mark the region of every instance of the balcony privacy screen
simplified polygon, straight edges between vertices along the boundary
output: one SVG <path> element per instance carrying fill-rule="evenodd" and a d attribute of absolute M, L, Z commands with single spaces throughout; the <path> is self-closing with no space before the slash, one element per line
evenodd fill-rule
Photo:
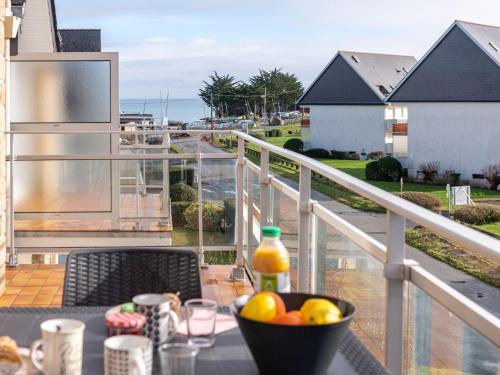
<path fill-rule="evenodd" d="M 103 60 L 51 60 L 52 55 L 47 53 L 47 57 L 35 58 L 31 57 L 11 63 L 11 120 L 13 130 L 24 131 L 65 130 L 69 128 L 80 131 L 95 130 L 97 125 L 109 126 L 111 119 L 111 62 Z M 16 212 L 37 213 L 111 212 L 111 161 L 41 161 L 39 162 L 18 162 L 14 179 L 14 203 Z M 22 155 L 109 154 L 111 150 L 111 136 L 104 134 L 25 134 L 14 137 L 14 154 Z M 53 123 L 62 125 L 54 127 Z"/>
<path fill-rule="evenodd" d="M 11 65 L 11 122 L 19 123 L 109 123 L 111 119 L 110 105 L 111 101 L 110 72 L 110 61 L 13 61 Z"/>

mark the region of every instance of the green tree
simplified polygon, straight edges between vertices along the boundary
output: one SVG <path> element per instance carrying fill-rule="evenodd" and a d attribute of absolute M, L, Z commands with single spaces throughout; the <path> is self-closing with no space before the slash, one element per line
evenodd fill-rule
<path fill-rule="evenodd" d="M 211 97 L 212 95 L 214 113 L 217 118 L 227 114 L 234 115 L 245 115 L 249 116 L 254 112 L 262 114 L 264 106 L 264 94 L 267 89 L 267 112 L 282 111 L 287 111 L 293 109 L 296 101 L 302 94 L 304 90 L 303 85 L 294 74 L 281 72 L 281 69 L 275 69 L 268 71 L 260 69 L 258 74 L 250 77 L 248 83 L 237 81 L 232 75 L 220 75 L 216 72 L 209 76 L 209 81 L 204 81 L 204 86 L 200 91 L 199 95 L 209 107 L 211 104 Z"/>
<path fill-rule="evenodd" d="M 213 101 L 214 113 L 216 117 L 221 117 L 223 113 L 229 112 L 234 113 L 235 109 L 234 107 L 237 102 L 238 90 L 239 82 L 235 81 L 235 77 L 228 75 L 219 75 L 215 70 L 213 74 L 209 76 L 211 82 L 204 81 L 204 88 L 200 89 L 200 93 L 199 95 L 209 107 Z M 225 110 L 227 105 L 227 111 Z"/>
<path fill-rule="evenodd" d="M 281 69 L 276 68 L 268 71 L 260 69 L 259 74 L 249 77 L 249 83 L 253 88 L 253 92 L 259 92 L 262 96 L 267 88 L 267 111 L 270 112 L 274 110 L 288 111 L 293 109 L 296 101 L 304 92 L 304 88 L 302 84 L 294 74 L 281 72 Z M 263 106 L 263 98 L 259 96 L 259 104 Z"/>

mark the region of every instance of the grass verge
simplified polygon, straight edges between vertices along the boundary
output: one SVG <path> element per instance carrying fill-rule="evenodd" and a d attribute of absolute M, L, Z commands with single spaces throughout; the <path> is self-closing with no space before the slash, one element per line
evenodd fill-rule
<path fill-rule="evenodd" d="M 500 288 L 500 268 L 491 260 L 473 253 L 438 236 L 423 228 L 415 227 L 406 231 L 406 243 L 411 246 L 418 249 L 435 258 L 455 268 L 465 272 L 495 287 Z"/>

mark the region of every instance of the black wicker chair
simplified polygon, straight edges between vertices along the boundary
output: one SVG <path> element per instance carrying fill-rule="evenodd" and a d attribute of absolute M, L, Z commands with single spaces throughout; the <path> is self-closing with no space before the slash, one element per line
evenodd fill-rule
<path fill-rule="evenodd" d="M 202 294 L 201 290 L 200 273 L 197 253 L 192 251 L 160 248 L 117 248 L 113 249 L 84 249 L 72 251 L 67 259 L 62 306 L 111 306 L 131 301 L 132 297 L 145 293 L 180 292 L 180 297 L 182 301 L 193 298 L 201 298 Z"/>

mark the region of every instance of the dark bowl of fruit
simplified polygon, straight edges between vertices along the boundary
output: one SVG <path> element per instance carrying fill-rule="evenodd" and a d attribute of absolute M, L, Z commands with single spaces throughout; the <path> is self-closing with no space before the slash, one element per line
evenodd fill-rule
<path fill-rule="evenodd" d="M 348 302 L 332 297 L 300 293 L 280 294 L 269 292 L 262 292 L 252 295 L 242 296 L 236 299 L 230 307 L 238 323 L 240 329 L 261 374 L 292 374 L 325 375 L 341 343 L 348 331 L 349 325 L 355 312 L 354 306 Z"/>

